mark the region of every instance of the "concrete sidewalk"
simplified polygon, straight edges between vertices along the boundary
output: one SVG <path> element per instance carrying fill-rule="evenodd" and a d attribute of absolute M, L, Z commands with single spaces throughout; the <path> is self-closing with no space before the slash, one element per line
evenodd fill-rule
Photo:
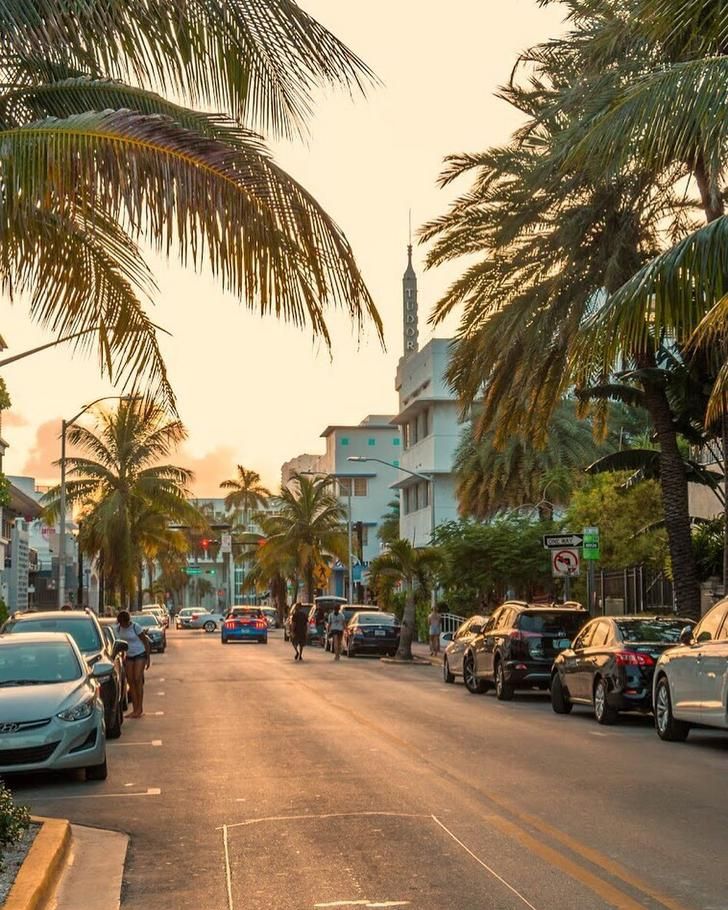
<path fill-rule="evenodd" d="M 121 891 L 125 860 L 129 838 L 126 834 L 103 829 L 71 825 L 72 840 L 66 866 L 56 893 L 49 903 L 49 910 L 119 910 Z"/>

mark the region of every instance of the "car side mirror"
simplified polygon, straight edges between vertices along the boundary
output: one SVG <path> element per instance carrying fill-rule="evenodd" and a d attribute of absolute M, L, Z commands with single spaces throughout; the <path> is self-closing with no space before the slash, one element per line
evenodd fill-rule
<path fill-rule="evenodd" d="M 441 637 L 443 641 L 447 641 L 448 642 L 452 641 L 454 637 L 454 633 L 450 632 L 446 632 L 448 633 L 443 633 Z"/>
<path fill-rule="evenodd" d="M 128 644 L 126 641 L 118 640 L 114 642 L 112 650 L 112 655 L 114 658 L 121 654 L 125 654 L 128 650 Z"/>
<path fill-rule="evenodd" d="M 99 661 L 93 665 L 91 672 L 91 676 L 96 679 L 104 679 L 109 677 L 113 674 L 114 668 L 113 664 L 103 661 Z"/>
<path fill-rule="evenodd" d="M 681 630 L 679 638 L 679 642 L 684 645 L 688 645 L 692 644 L 693 640 L 693 628 L 690 626 L 686 626 Z"/>

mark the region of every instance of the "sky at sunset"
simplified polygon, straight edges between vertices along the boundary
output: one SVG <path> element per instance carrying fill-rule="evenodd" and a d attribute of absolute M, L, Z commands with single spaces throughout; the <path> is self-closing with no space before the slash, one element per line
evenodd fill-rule
<path fill-rule="evenodd" d="M 432 5 L 417 0 L 299 0 L 300 4 L 360 54 L 383 81 L 363 99 L 332 93 L 320 98 L 308 143 L 273 144 L 276 157 L 325 206 L 346 232 L 385 324 L 387 351 L 383 351 L 371 329 L 358 341 L 343 315 L 332 316 L 333 357 L 304 332 L 248 314 L 207 275 L 198 275 L 161 260 L 152 260 L 162 290 L 152 319 L 173 333 L 162 342 L 181 414 L 190 437 L 176 459 L 197 472 L 196 493 L 215 496 L 219 481 L 232 475 L 236 462 L 258 470 L 269 485 L 278 486 L 281 462 L 303 452 L 323 452 L 322 430 L 329 424 L 357 423 L 368 414 L 395 413 L 394 375 L 401 344 L 401 279 L 406 263 L 408 209 L 412 208 L 414 226 L 443 212 L 458 187 L 441 192 L 435 182 L 445 155 L 475 150 L 506 141 L 517 121 L 514 113 L 493 94 L 508 77 L 519 51 L 558 32 L 561 22 L 556 8 L 540 9 L 535 0 L 509 0 L 505 3 L 464 0 Z M 9 445 L 4 465 L 8 474 L 32 474 L 42 482 L 54 481 L 61 417 L 72 417 L 84 403 L 115 390 L 99 378 L 96 362 L 57 348 L 9 366 L 3 371 L 14 405 L 4 416 L 2 434 Z M 29 323 L 23 303 L 6 304 L 1 332 L 12 354 L 51 339 Z M 425 322 L 432 304 L 458 272 L 451 268 L 423 274 L 421 248 L 414 253 L 420 280 L 421 344 L 433 335 Z M 443 326 L 436 333 L 446 337 L 453 326 Z"/>

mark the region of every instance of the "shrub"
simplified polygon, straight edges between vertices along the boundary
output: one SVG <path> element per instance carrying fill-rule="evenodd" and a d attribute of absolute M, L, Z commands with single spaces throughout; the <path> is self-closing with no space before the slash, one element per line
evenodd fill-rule
<path fill-rule="evenodd" d="M 0 628 L 8 618 L 9 612 L 5 603 L 1 597 L 0 600 Z"/>
<path fill-rule="evenodd" d="M 28 811 L 25 807 L 15 806 L 10 793 L 0 781 L 0 870 L 2 866 L 2 857 L 5 849 L 18 841 L 28 826 L 30 821 Z"/>

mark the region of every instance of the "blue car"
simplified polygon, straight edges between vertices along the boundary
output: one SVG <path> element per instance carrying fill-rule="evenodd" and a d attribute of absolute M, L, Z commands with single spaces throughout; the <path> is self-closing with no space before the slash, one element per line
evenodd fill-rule
<path fill-rule="evenodd" d="M 226 644 L 231 641 L 253 641 L 267 645 L 268 639 L 268 624 L 261 610 L 254 607 L 235 607 L 228 613 L 221 627 L 221 643 Z"/>

